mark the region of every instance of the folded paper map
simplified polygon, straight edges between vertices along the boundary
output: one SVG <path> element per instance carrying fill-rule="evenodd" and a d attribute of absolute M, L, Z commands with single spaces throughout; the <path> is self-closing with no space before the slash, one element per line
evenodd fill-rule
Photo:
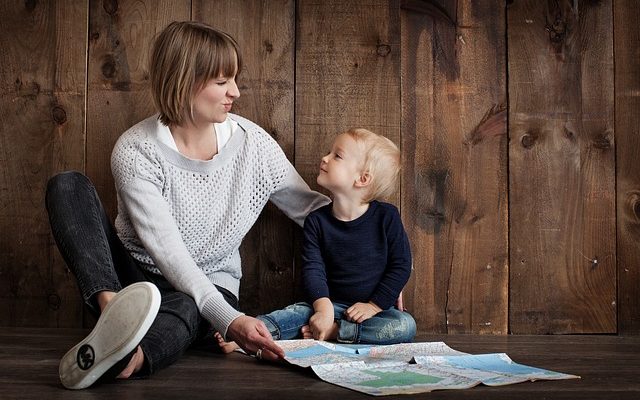
<path fill-rule="evenodd" d="M 384 346 L 358 345 L 344 345 L 309 339 L 279 341 L 275 342 L 285 350 L 285 359 L 288 363 L 305 368 L 310 367 L 318 377 L 330 383 L 375 396 L 419 393 L 447 389 L 466 389 L 481 384 L 492 386 L 507 385 L 526 381 L 572 379 L 578 376 L 556 372 L 515 363 L 504 353 L 472 355 L 454 350 L 442 342 L 409 343 Z"/>

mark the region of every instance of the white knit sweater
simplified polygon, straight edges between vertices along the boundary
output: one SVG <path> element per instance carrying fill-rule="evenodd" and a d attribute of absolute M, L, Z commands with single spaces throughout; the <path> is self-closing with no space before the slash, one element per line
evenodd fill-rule
<path fill-rule="evenodd" d="M 158 139 L 158 132 L 163 127 L 155 115 L 133 126 L 118 139 L 112 154 L 111 165 L 118 196 L 118 214 L 116 220 L 116 229 L 121 240 L 132 255 L 154 273 L 160 273 L 177 289 L 193 297 L 202 315 L 218 331 L 225 336 L 230 323 L 242 314 L 228 305 L 214 284 L 221 286 L 238 296 L 240 279 L 242 275 L 239 248 L 242 240 L 257 219 L 268 199 L 301 226 L 308 213 L 329 202 L 327 197 L 311 190 L 295 170 L 275 140 L 259 126 L 239 116 L 230 114 L 230 118 L 238 123 L 238 127 L 227 143 L 211 161 L 190 160 Z"/>

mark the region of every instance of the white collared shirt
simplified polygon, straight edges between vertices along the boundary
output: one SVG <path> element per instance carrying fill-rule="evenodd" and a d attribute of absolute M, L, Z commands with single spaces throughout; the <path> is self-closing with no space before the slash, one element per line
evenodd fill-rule
<path fill-rule="evenodd" d="M 214 123 L 214 129 L 217 141 L 218 153 L 219 153 L 229 140 L 238 127 L 238 123 L 229 118 L 227 118 L 223 123 Z M 160 127 L 157 132 L 159 141 L 179 153 L 179 151 L 169 128 L 169 127 L 163 124 L 159 124 Z"/>

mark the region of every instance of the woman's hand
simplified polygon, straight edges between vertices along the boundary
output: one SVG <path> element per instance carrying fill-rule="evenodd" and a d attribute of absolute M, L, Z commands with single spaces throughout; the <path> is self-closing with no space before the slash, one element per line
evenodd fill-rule
<path fill-rule="evenodd" d="M 273 341 L 270 333 L 262 321 L 252 317 L 242 315 L 234 320 L 229 326 L 227 333 L 227 337 L 235 342 L 246 352 L 252 355 L 261 350 L 261 358 L 272 361 L 276 361 L 285 357 L 284 351 Z"/>
<path fill-rule="evenodd" d="M 383 310 L 375 304 L 371 302 L 365 303 L 358 302 L 354 304 L 345 311 L 345 314 L 348 320 L 357 323 L 361 323 L 377 314 Z"/>

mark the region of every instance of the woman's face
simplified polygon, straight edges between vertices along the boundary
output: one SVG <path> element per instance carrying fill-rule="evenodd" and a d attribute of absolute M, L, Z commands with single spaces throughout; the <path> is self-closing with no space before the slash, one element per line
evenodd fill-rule
<path fill-rule="evenodd" d="M 240 94 L 235 80 L 236 76 L 230 77 L 221 76 L 207 82 L 205 86 L 195 97 L 193 101 L 193 116 L 196 124 L 207 123 L 219 123 L 225 121 L 228 113 L 231 110 L 233 101 L 238 98 Z"/>

